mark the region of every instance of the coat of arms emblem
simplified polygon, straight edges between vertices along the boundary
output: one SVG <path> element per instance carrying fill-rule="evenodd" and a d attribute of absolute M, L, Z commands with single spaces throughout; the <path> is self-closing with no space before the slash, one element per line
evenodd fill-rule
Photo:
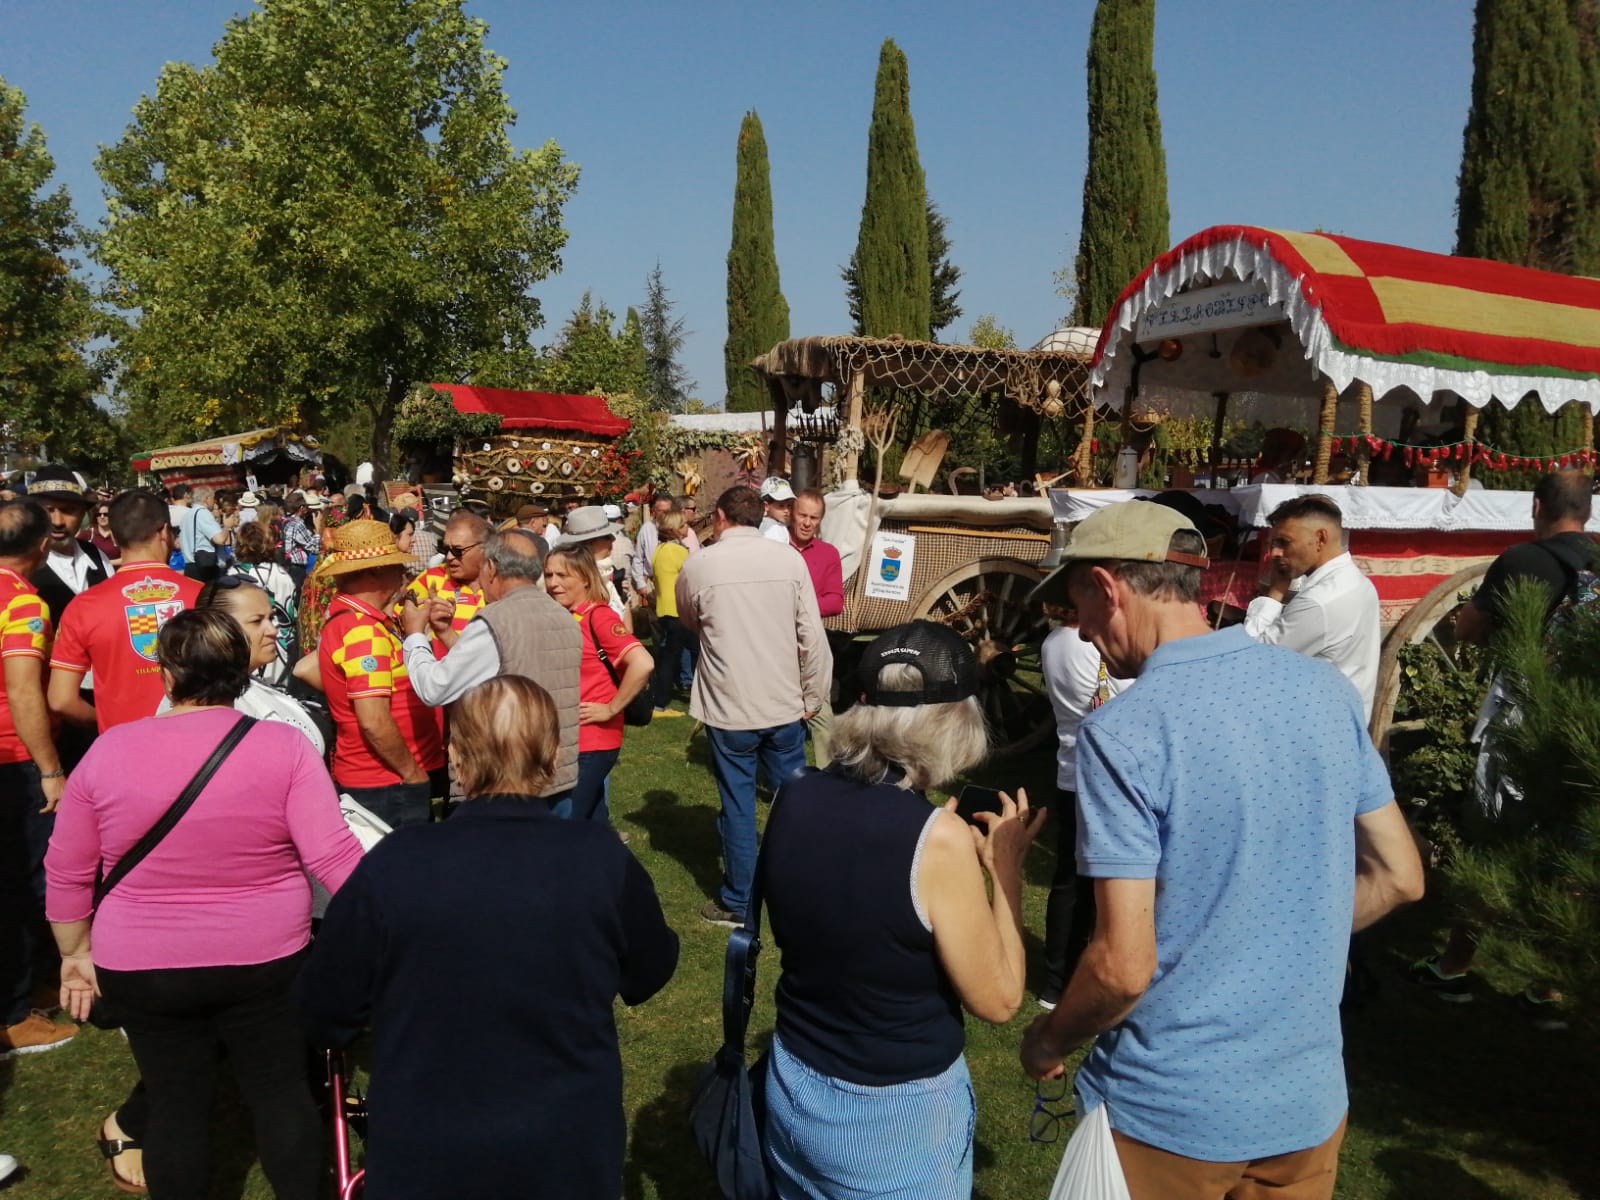
<path fill-rule="evenodd" d="M 131 646 L 139 656 L 151 662 L 157 662 L 157 640 L 161 627 L 171 618 L 186 607 L 179 595 L 179 586 L 174 582 L 147 576 L 124 586 L 120 590 L 126 601 L 125 618 Z"/>

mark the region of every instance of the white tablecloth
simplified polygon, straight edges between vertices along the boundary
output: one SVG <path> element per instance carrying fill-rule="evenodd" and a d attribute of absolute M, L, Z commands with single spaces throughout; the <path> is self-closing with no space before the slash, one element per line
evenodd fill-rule
<path fill-rule="evenodd" d="M 1531 492 L 1473 489 L 1458 498 L 1450 489 L 1263 484 L 1220 490 L 1197 490 L 1193 493 L 1205 504 L 1221 506 L 1236 515 L 1242 525 L 1265 529 L 1270 513 L 1282 502 L 1301 495 L 1324 494 L 1340 504 L 1346 529 L 1514 532 L 1532 532 Z M 1153 489 L 1051 489 L 1050 496 L 1056 522 L 1075 523 L 1101 507 L 1156 493 Z M 1589 521 L 1588 531 L 1600 534 L 1600 516 Z"/>

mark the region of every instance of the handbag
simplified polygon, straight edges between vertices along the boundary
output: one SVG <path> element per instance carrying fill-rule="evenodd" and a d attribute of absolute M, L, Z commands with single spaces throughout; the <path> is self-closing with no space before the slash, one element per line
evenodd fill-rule
<path fill-rule="evenodd" d="M 91 917 L 96 914 L 107 895 L 162 842 L 190 808 L 219 768 L 256 722 L 256 717 L 241 716 L 177 797 L 150 828 L 94 886 Z M 101 1029 L 116 1029 L 121 1023 L 102 998 L 96 998 L 89 1017 L 90 1023 Z"/>
<path fill-rule="evenodd" d="M 643 727 L 651 724 L 654 708 L 648 684 L 624 707 L 623 714 L 625 726 Z M 593 623 L 594 610 L 591 610 L 586 623 L 599 660 L 612 680 L 615 688 L 620 689 L 621 677 L 598 640 Z"/>
<path fill-rule="evenodd" d="M 722 1005 L 723 1043 L 710 1063 L 703 1069 L 691 1093 L 689 1117 L 694 1140 L 716 1173 L 719 1191 L 724 1200 L 771 1200 L 775 1195 L 764 1153 L 766 1055 L 747 1070 L 745 1042 L 749 1016 L 754 1004 L 756 968 L 760 947 L 760 867 L 758 860 L 744 927 L 731 932 L 726 950 Z"/>

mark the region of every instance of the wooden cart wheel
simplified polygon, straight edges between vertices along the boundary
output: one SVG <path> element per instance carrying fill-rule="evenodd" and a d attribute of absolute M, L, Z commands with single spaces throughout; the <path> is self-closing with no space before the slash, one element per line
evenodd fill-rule
<path fill-rule="evenodd" d="M 992 755 L 1019 753 L 1037 746 L 1054 732 L 1054 719 L 1042 675 L 1039 649 L 1049 627 L 1037 605 L 1028 606 L 1027 596 L 1043 576 L 1036 568 L 1016 558 L 983 558 L 955 570 L 930 589 L 919 606 L 917 617 L 946 624 L 973 645 L 979 663 L 979 699 L 991 729 Z"/>
<path fill-rule="evenodd" d="M 1391 629 L 1384 639 L 1378 671 L 1374 708 L 1369 728 L 1373 741 L 1387 760 L 1388 742 L 1401 684 L 1400 653 L 1403 647 L 1431 642 L 1453 662 L 1455 645 L 1452 628 L 1453 615 L 1461 605 L 1460 594 L 1471 589 L 1485 575 L 1489 564 L 1483 563 L 1463 569 L 1434 587 Z"/>

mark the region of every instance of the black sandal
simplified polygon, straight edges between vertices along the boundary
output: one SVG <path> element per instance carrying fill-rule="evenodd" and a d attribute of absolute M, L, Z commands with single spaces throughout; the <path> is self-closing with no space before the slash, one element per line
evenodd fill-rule
<path fill-rule="evenodd" d="M 115 1159 L 125 1153 L 132 1151 L 142 1151 L 143 1147 L 138 1141 L 131 1139 L 97 1138 L 96 1145 L 106 1163 L 114 1184 L 120 1190 L 128 1194 L 147 1195 L 149 1186 L 130 1182 L 117 1171 Z M 100 1132 L 104 1133 L 106 1123 L 102 1123 Z"/>

